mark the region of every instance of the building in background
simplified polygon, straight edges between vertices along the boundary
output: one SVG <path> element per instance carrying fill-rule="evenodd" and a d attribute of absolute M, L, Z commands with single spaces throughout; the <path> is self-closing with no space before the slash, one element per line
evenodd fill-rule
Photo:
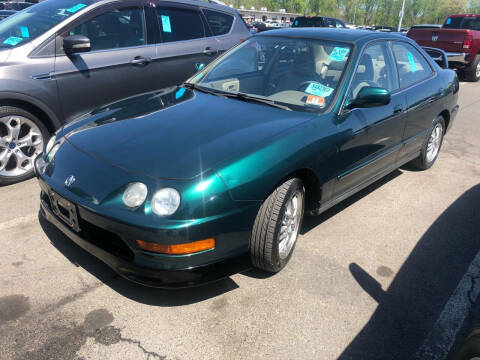
<path fill-rule="evenodd" d="M 242 17 L 247 23 L 260 22 L 275 24 L 286 24 L 290 25 L 299 14 L 286 12 L 285 9 L 280 9 L 277 11 L 270 11 L 266 8 L 262 8 L 258 10 L 254 8 L 245 9 L 242 5 L 238 10 Z"/>

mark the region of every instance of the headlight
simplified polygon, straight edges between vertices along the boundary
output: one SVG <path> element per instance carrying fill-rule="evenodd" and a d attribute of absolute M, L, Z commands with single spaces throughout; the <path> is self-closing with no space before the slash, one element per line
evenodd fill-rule
<path fill-rule="evenodd" d="M 55 135 L 51 137 L 47 144 L 45 149 L 45 153 L 48 154 L 50 152 L 54 145 L 56 140 L 56 136 Z"/>
<path fill-rule="evenodd" d="M 56 143 L 50 150 L 47 154 L 47 159 L 49 162 L 53 161 L 54 158 L 61 145 L 60 143 Z"/>
<path fill-rule="evenodd" d="M 139 182 L 135 182 L 128 185 L 128 186 L 123 195 L 123 200 L 124 204 L 128 207 L 133 208 L 137 207 L 143 204 L 147 196 L 148 190 L 145 184 Z"/>
<path fill-rule="evenodd" d="M 180 204 L 180 195 L 176 189 L 170 188 L 165 188 L 156 192 L 152 199 L 151 203 L 151 207 L 154 213 L 161 216 L 165 216 L 172 215 L 178 208 Z"/>

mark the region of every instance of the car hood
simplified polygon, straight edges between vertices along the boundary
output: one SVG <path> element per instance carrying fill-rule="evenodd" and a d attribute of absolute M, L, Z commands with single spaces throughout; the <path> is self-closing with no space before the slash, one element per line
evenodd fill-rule
<path fill-rule="evenodd" d="M 175 87 L 133 97 L 102 107 L 64 127 L 59 135 L 65 135 L 67 140 L 78 149 L 98 159 L 121 168 L 157 178 L 170 179 L 191 179 L 230 159 L 247 153 L 261 146 L 277 135 L 303 122 L 310 120 L 314 115 L 307 113 L 289 111 L 268 106 L 215 96 L 179 87 Z"/>

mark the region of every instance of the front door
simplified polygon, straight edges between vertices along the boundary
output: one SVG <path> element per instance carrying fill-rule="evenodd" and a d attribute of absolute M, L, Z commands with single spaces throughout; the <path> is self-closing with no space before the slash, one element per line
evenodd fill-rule
<path fill-rule="evenodd" d="M 148 46 L 144 11 L 142 7 L 131 2 L 125 2 L 121 5 L 108 6 L 88 18 L 80 20 L 64 31 L 57 38 L 57 52 L 55 64 L 55 73 L 65 118 L 68 120 L 99 106 L 116 100 L 159 88 L 155 82 L 155 77 L 151 70 L 150 63 L 155 54 L 155 44 Z M 91 51 L 67 56 L 63 52 L 62 46 L 64 38 L 71 35 L 85 35 L 91 40 Z"/>
<path fill-rule="evenodd" d="M 405 93 L 398 91 L 398 80 L 392 56 L 386 41 L 379 41 L 373 43 L 366 48 L 361 57 L 348 93 L 347 103 L 352 101 L 363 87 L 369 86 L 385 88 L 391 92 L 391 100 L 388 105 L 369 108 L 355 108 L 346 112 L 339 117 L 339 127 L 349 134 L 346 142 L 339 144 L 337 159 L 335 166 L 337 170 L 334 192 L 336 196 L 340 196 L 349 190 L 367 182 L 377 175 L 394 167 L 400 148 L 406 120 L 406 100 Z"/>

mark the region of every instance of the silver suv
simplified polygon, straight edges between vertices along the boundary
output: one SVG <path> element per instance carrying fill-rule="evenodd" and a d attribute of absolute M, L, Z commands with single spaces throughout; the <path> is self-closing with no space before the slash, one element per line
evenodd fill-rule
<path fill-rule="evenodd" d="M 26 179 L 32 175 L 34 157 L 43 150 L 44 142 L 48 135 L 64 123 L 100 105 L 137 94 L 181 83 L 207 64 L 219 54 L 250 36 L 248 29 L 236 10 L 220 5 L 200 1 L 126 0 L 47 0 L 22 11 L 0 22 L 0 186 Z"/>

